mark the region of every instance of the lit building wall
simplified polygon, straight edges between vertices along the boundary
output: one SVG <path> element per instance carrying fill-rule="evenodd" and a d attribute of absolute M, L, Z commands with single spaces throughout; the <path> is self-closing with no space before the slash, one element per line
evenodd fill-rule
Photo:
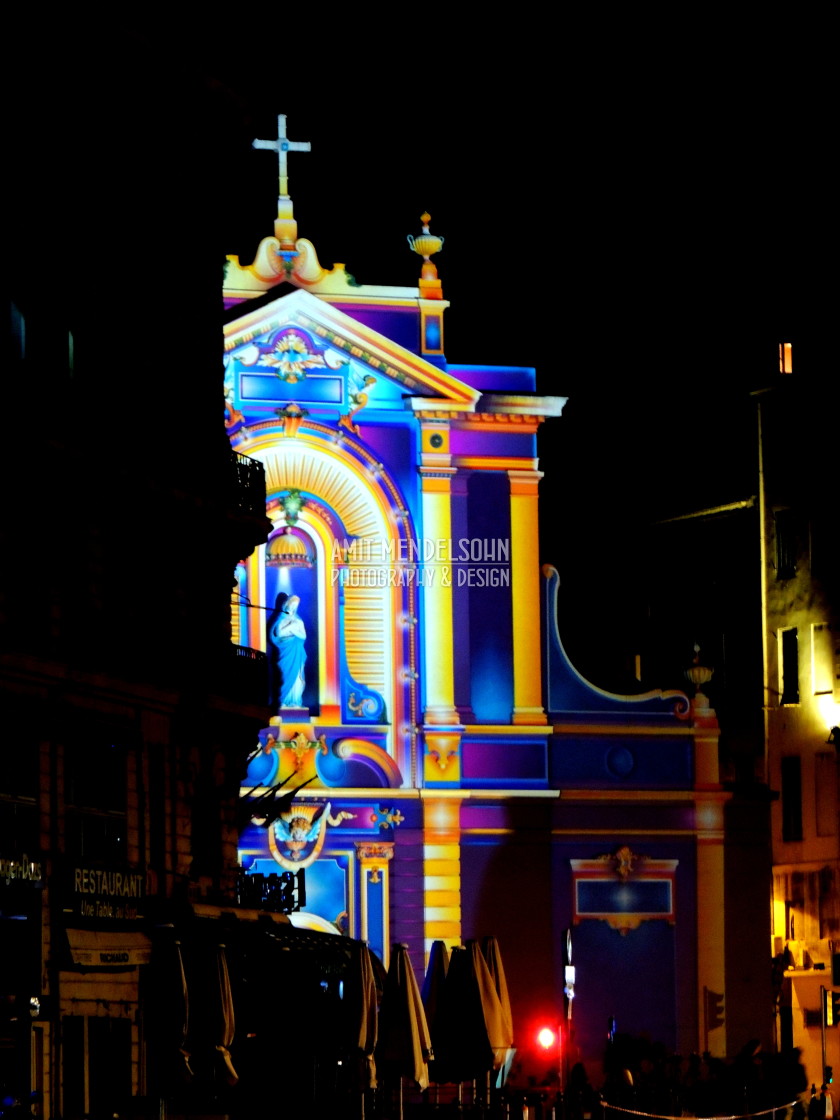
<path fill-rule="evenodd" d="M 824 995 L 840 989 L 840 971 L 833 965 L 840 929 L 840 848 L 838 844 L 838 784 L 836 735 L 832 731 L 840 719 L 837 563 L 830 543 L 836 526 L 836 478 L 831 452 L 813 437 L 814 417 L 830 406 L 831 397 L 791 370 L 792 356 L 788 350 L 783 378 L 758 400 L 763 466 L 766 739 L 770 784 L 779 795 L 772 805 L 773 877 L 771 905 L 773 950 L 780 987 L 777 1029 L 780 1044 L 800 1047 L 810 1080 L 820 1084 L 824 1066 L 840 1064 L 840 1042 L 834 1029 L 824 1029 Z"/>

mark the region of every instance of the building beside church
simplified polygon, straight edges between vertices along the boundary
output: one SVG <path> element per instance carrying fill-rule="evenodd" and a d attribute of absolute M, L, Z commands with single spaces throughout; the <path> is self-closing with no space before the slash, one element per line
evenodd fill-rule
<path fill-rule="evenodd" d="M 836 414 L 837 389 L 794 368 L 791 345 L 780 347 L 780 375 L 755 397 L 761 454 L 760 548 L 766 757 L 770 784 L 779 794 L 773 805 L 772 951 L 776 969 L 779 1046 L 800 1048 L 811 1081 L 830 1080 L 823 1067 L 840 1068 L 840 1033 L 836 1011 L 840 1008 L 840 831 L 838 827 L 838 747 L 840 743 L 840 571 L 836 551 L 838 494 L 836 452 L 831 440 L 821 441 L 814 430 L 813 417 Z"/>
<path fill-rule="evenodd" d="M 202 142 L 208 165 L 238 140 L 230 118 L 194 77 L 167 75 L 148 88 L 148 52 L 128 36 L 115 60 L 105 53 L 85 69 L 80 48 L 51 57 L 48 43 L 38 45 L 39 97 L 20 96 L 10 128 L 10 147 L 16 154 L 5 243 L 6 371 L 15 414 L 2 442 L 4 490 L 0 594 L 0 706 L 5 737 L 0 755 L 0 1099 L 12 1098 L 41 1116 L 129 1115 L 154 1093 L 145 1005 L 156 932 L 196 902 L 236 897 L 237 793 L 242 771 L 241 746 L 263 723 L 266 667 L 259 655 L 230 644 L 229 602 L 235 564 L 266 536 L 265 481 L 261 465 L 232 451 L 217 420 L 218 328 L 219 197 L 212 189 L 195 202 L 182 129 Z M 192 257 L 196 275 L 188 289 L 162 291 L 150 245 L 175 245 L 190 214 L 206 235 Z M 154 433 L 187 413 L 207 419 L 183 432 L 178 447 L 164 451 Z M 97 123 L 131 132 L 131 145 L 110 147 L 89 124 L 88 106 L 97 104 Z M 43 146 L 42 106 L 59 102 L 65 111 Z M 176 368 L 155 369 L 151 320 L 163 353 L 183 355 Z M 166 192 L 160 192 L 160 164 L 172 175 Z M 58 248 L 45 269 L 44 238 Z M 56 167 L 61 168 L 60 207 L 56 201 Z"/>
<path fill-rule="evenodd" d="M 821 439 L 813 418 L 837 412 L 837 388 L 824 378 L 824 355 L 783 342 L 779 348 L 778 371 L 766 364 L 753 391 L 727 401 L 729 445 L 735 447 L 734 462 L 715 481 L 704 508 L 686 508 L 653 527 L 648 547 L 651 647 L 669 648 L 675 634 L 700 635 L 715 670 L 709 687 L 721 724 L 721 771 L 726 784 L 752 802 L 756 816 L 751 836 L 740 829 L 735 851 L 750 844 L 768 846 L 767 874 L 742 886 L 753 895 L 752 913 L 761 914 L 755 893 L 764 893 L 771 916 L 769 948 L 764 956 L 760 923 L 743 934 L 772 966 L 774 981 L 774 1043 L 781 1052 L 799 1051 L 810 1083 L 821 1084 L 827 1066 L 836 1071 L 840 1062 L 840 1039 L 832 1004 L 840 999 L 838 960 L 838 815 L 837 726 L 840 716 L 838 645 L 840 592 L 835 548 L 837 496 L 836 450 L 830 439 Z M 691 586 L 692 596 L 680 618 L 673 613 L 673 602 Z"/>

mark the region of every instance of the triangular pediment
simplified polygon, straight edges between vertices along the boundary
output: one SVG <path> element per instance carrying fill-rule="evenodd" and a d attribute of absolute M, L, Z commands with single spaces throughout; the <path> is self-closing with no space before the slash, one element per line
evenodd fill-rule
<path fill-rule="evenodd" d="M 414 352 L 310 293 L 297 290 L 256 307 L 244 303 L 241 315 L 233 315 L 225 328 L 226 378 L 238 408 L 255 412 L 272 410 L 292 399 L 301 406 L 317 405 L 321 410 L 333 407 L 340 413 L 359 392 L 367 392 L 371 407 L 403 409 L 406 397 L 426 397 L 471 412 L 482 394 Z"/>

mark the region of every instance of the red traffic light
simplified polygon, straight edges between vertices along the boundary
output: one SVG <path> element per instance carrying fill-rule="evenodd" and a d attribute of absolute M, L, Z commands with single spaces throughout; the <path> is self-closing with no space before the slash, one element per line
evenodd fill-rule
<path fill-rule="evenodd" d="M 549 1050 L 556 1046 L 558 1041 L 558 1033 L 556 1029 L 548 1026 L 543 1026 L 538 1031 L 536 1037 L 537 1042 L 540 1047 L 545 1050 Z"/>

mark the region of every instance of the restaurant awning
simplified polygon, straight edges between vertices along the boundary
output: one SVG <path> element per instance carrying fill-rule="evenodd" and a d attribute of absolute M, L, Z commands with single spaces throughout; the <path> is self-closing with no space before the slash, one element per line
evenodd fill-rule
<path fill-rule="evenodd" d="M 140 931 L 130 931 L 88 930 L 68 928 L 66 932 L 73 964 L 86 967 L 132 967 L 150 962 L 152 946 L 149 937 Z"/>

